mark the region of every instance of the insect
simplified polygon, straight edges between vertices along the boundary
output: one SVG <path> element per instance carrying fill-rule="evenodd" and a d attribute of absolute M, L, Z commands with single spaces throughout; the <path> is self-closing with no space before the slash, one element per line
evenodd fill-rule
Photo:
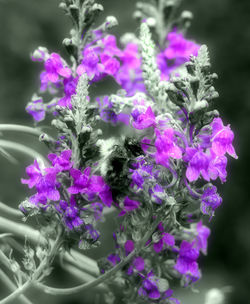
<path fill-rule="evenodd" d="M 116 201 L 120 196 L 124 196 L 128 193 L 128 189 L 131 181 L 128 177 L 129 171 L 134 160 L 137 157 L 144 154 L 139 142 L 133 138 L 127 137 L 119 144 L 116 144 L 113 149 L 108 158 L 106 176 L 106 181 L 110 187 L 112 192 L 113 198 Z"/>

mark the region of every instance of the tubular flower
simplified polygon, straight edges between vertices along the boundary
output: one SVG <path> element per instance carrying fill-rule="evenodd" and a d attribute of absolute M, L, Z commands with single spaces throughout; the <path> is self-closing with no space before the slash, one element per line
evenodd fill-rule
<path fill-rule="evenodd" d="M 215 118 L 211 124 L 213 132 L 212 131 L 212 136 L 211 140 L 212 144 L 212 149 L 215 154 L 219 156 L 223 156 L 226 153 L 237 159 L 238 157 L 232 144 L 232 142 L 234 138 L 234 134 L 230 128 L 230 125 L 224 126 L 222 121 L 221 118 Z"/>
<path fill-rule="evenodd" d="M 156 135 L 155 146 L 157 151 L 155 155 L 156 163 L 160 164 L 166 167 L 168 167 L 169 163 L 169 158 L 180 159 L 182 158 L 182 152 L 180 148 L 176 145 L 176 140 L 174 136 L 174 131 L 172 128 L 168 128 L 163 131 L 163 135 L 157 128 L 155 131 Z"/>

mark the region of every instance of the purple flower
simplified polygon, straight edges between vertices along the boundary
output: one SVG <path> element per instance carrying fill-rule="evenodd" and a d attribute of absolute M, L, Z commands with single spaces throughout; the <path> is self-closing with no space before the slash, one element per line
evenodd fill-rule
<path fill-rule="evenodd" d="M 106 206 L 111 207 L 112 201 L 112 195 L 111 191 L 109 187 L 104 181 L 102 177 L 94 175 L 90 177 L 91 168 L 87 166 L 82 175 L 81 171 L 73 168 L 70 171 L 70 173 L 73 178 L 73 184 L 72 186 L 68 188 L 68 192 L 72 194 L 82 193 L 87 194 L 89 200 L 95 199 L 97 195 L 98 196 Z"/>
<path fill-rule="evenodd" d="M 124 209 L 120 212 L 118 216 L 122 216 L 129 212 L 130 212 L 138 208 L 140 204 L 140 202 L 132 200 L 127 197 L 124 199 L 123 206 L 124 204 L 123 208 Z"/>
<path fill-rule="evenodd" d="M 93 79 L 95 77 L 101 76 L 100 75 L 103 70 L 103 66 L 99 63 L 99 58 L 97 53 L 96 53 L 94 48 L 90 47 L 86 48 L 85 48 L 83 52 L 83 59 L 81 63 L 78 67 L 77 69 L 77 73 L 78 75 L 82 75 L 83 73 L 87 73 L 89 79 Z"/>
<path fill-rule="evenodd" d="M 208 172 L 209 163 L 209 159 L 207 154 L 205 154 L 202 150 L 188 147 L 187 149 L 186 147 L 186 154 L 184 158 L 184 161 L 189 161 L 188 166 L 186 172 L 186 176 L 189 181 L 192 182 L 197 180 L 201 174 L 203 178 L 207 181 L 211 180 L 210 179 Z"/>
<path fill-rule="evenodd" d="M 46 107 L 43 103 L 43 99 L 41 98 L 33 100 L 32 101 L 28 103 L 25 109 L 27 113 L 28 113 L 33 116 L 33 119 L 38 122 L 43 120 L 45 117 L 45 111 Z"/>
<path fill-rule="evenodd" d="M 180 274 L 184 275 L 187 280 L 191 280 L 193 282 L 197 281 L 200 277 L 201 275 L 198 266 L 197 260 L 199 256 L 199 249 L 197 248 L 196 247 L 194 243 L 190 243 L 184 240 L 181 243 L 178 257 L 176 263 L 174 267 Z"/>
<path fill-rule="evenodd" d="M 156 243 L 153 244 L 153 249 L 154 247 L 155 252 L 159 253 L 160 252 L 164 249 L 164 246 L 169 247 L 173 247 L 175 245 L 175 241 L 174 236 L 171 235 L 171 234 L 164 232 L 161 235 L 161 239 Z"/>
<path fill-rule="evenodd" d="M 134 250 L 134 242 L 131 240 L 127 240 L 124 245 L 126 256 Z"/>
<path fill-rule="evenodd" d="M 90 184 L 90 175 L 91 169 L 92 168 L 88 167 L 84 169 L 83 175 L 81 171 L 73 168 L 70 170 L 70 174 L 73 178 L 73 185 L 67 189 L 70 194 L 87 193 L 88 192 L 88 188 Z"/>
<path fill-rule="evenodd" d="M 71 75 L 71 71 L 64 63 L 62 59 L 59 54 L 55 53 L 51 53 L 50 57 L 45 61 L 45 66 L 46 76 L 47 80 L 53 83 L 54 83 L 58 82 L 59 78 L 59 76 L 62 76 L 64 78 L 69 78 Z"/>
<path fill-rule="evenodd" d="M 189 60 L 190 55 L 197 56 L 198 52 L 200 46 L 191 41 L 184 38 L 182 34 L 175 31 L 168 33 L 167 39 L 168 43 L 168 47 L 157 55 L 157 63 L 159 68 L 161 72 L 161 76 L 162 80 L 169 80 L 169 77 L 172 72 Z"/>
<path fill-rule="evenodd" d="M 68 229 L 72 230 L 76 228 L 77 229 L 83 224 L 83 220 L 79 217 L 79 210 L 76 204 L 76 202 L 73 195 L 72 195 L 68 204 L 66 201 L 61 200 L 58 205 L 57 208 L 58 211 L 63 214 L 63 219 L 65 224 L 68 228 Z"/>
<path fill-rule="evenodd" d="M 98 195 L 102 201 L 106 206 L 111 207 L 112 201 L 113 203 L 112 194 L 110 188 L 105 182 L 103 178 L 100 176 L 93 175 L 90 180 L 90 184 L 87 192 L 89 199 L 93 199 L 94 197 L 94 196 Z"/>
<path fill-rule="evenodd" d="M 66 65 L 60 55 L 56 53 L 52 53 L 47 59 L 44 64 L 45 70 L 40 74 L 41 86 L 41 91 L 45 91 L 51 82 L 52 83 L 56 86 L 60 86 L 60 82 L 61 78 L 60 77 L 64 78 L 68 78 L 70 77 L 72 72 L 71 72 L 70 68 Z"/>
<path fill-rule="evenodd" d="M 161 294 L 158 288 L 157 282 L 158 284 L 158 280 L 155 276 L 151 270 L 146 276 L 142 276 L 141 274 L 141 277 L 143 277 L 142 286 L 139 288 L 138 293 L 140 296 L 147 297 L 150 299 L 155 300 L 159 299 L 161 296 Z"/>
<path fill-rule="evenodd" d="M 159 171 L 158 170 L 154 170 L 153 172 L 153 165 L 147 163 L 143 157 L 139 157 L 137 160 L 137 162 L 133 164 L 134 169 L 130 169 L 129 171 L 132 172 L 131 178 L 132 180 L 132 182 L 130 186 L 133 187 L 136 185 L 138 188 L 142 189 L 143 187 L 144 182 L 147 180 L 154 179 L 157 175 Z"/>
<path fill-rule="evenodd" d="M 141 271 L 143 271 L 145 267 L 145 263 L 143 258 L 139 256 L 137 257 L 135 257 L 133 261 L 133 265 L 136 270 L 140 272 Z"/>
<path fill-rule="evenodd" d="M 145 113 L 139 113 L 141 112 L 137 109 L 136 108 L 133 112 L 132 110 L 131 116 L 132 116 L 134 120 L 132 124 L 134 128 L 141 130 L 153 126 L 155 123 L 155 116 L 153 112 L 151 107 L 148 107 Z"/>
<path fill-rule="evenodd" d="M 141 62 L 138 50 L 138 45 L 134 43 L 128 43 L 120 56 L 120 58 L 122 62 L 122 64 L 116 76 L 115 77 L 116 80 L 127 93 L 128 96 L 133 96 L 137 91 L 144 92 L 146 91 L 143 80 L 141 66 Z"/>
<path fill-rule="evenodd" d="M 164 293 L 163 299 L 168 299 L 169 303 L 170 304 L 181 304 L 179 300 L 175 298 L 172 297 L 173 293 L 173 290 L 172 289 L 168 289 L 167 291 L 166 289 L 165 295 Z"/>
<path fill-rule="evenodd" d="M 204 254 L 208 253 L 207 252 L 207 240 L 210 234 L 210 229 L 207 227 L 202 225 L 202 221 L 201 221 L 197 223 L 196 228 L 196 237 L 193 242 L 194 245 L 196 249 L 200 251 Z"/>
<path fill-rule="evenodd" d="M 214 180 L 218 178 L 218 176 L 223 184 L 226 180 L 227 174 L 226 170 L 227 162 L 227 158 L 224 156 L 219 156 L 214 153 L 213 150 L 210 150 L 211 154 L 210 156 L 210 160 L 208 170 L 209 175 L 212 180 Z"/>
<path fill-rule="evenodd" d="M 73 78 L 72 76 L 68 78 L 66 78 L 63 80 L 64 94 L 65 94 L 62 98 L 58 100 L 57 104 L 63 107 L 67 107 L 71 109 L 72 107 L 71 102 L 71 98 L 76 92 L 76 87 L 78 82 L 78 78 Z"/>
<path fill-rule="evenodd" d="M 103 66 L 103 72 L 104 72 L 109 75 L 114 76 L 116 75 L 119 69 L 120 65 L 119 61 L 117 59 L 110 56 L 106 54 L 101 54 L 100 56 L 101 62 Z"/>
<path fill-rule="evenodd" d="M 175 64 L 179 63 L 178 64 L 178 65 L 182 64 L 189 60 L 190 55 L 192 55 L 197 56 L 200 46 L 193 42 L 189 40 L 185 39 L 182 33 L 178 33 L 175 31 L 168 33 L 167 40 L 169 41 L 169 45 L 168 46 L 164 52 L 164 54 L 167 60 L 175 60 Z"/>
<path fill-rule="evenodd" d="M 115 76 L 120 68 L 120 62 L 114 57 L 120 55 L 121 51 L 117 48 L 116 43 L 116 37 L 112 35 L 109 35 L 104 38 L 100 40 L 98 40 L 97 45 L 93 46 L 87 46 L 83 51 L 83 59 L 81 63 L 77 69 L 77 74 L 80 75 L 85 72 L 86 72 L 89 78 L 93 81 L 98 81 L 107 75 Z"/>
<path fill-rule="evenodd" d="M 70 161 L 72 153 L 72 151 L 70 150 L 66 150 L 62 151 L 60 156 L 59 156 L 56 154 L 52 153 L 48 155 L 48 158 L 51 162 L 53 166 L 56 170 L 58 172 L 64 171 L 68 171 L 72 166 L 72 162 Z"/>
<path fill-rule="evenodd" d="M 218 189 L 214 186 L 213 186 L 206 188 L 202 195 L 201 200 L 201 207 L 200 207 L 203 214 L 206 214 L 211 216 L 211 217 L 213 216 L 216 209 L 220 206 L 222 202 L 222 198 L 218 195 L 217 190 Z"/>
<path fill-rule="evenodd" d="M 122 122 L 127 125 L 129 124 L 129 115 L 124 113 L 116 114 L 113 109 L 113 105 L 109 98 L 109 96 L 105 96 L 102 98 L 96 98 L 97 103 L 98 101 L 99 106 L 100 116 L 103 121 L 111 123 L 115 126 L 118 122 Z"/>
<path fill-rule="evenodd" d="M 107 258 L 108 261 L 114 266 L 120 262 L 120 258 L 118 254 L 110 254 Z"/>
<path fill-rule="evenodd" d="M 156 184 L 153 188 L 149 189 L 149 192 L 151 196 L 153 202 L 157 204 L 162 204 L 162 200 L 165 196 L 165 193 L 163 188 L 158 184 Z"/>
<path fill-rule="evenodd" d="M 100 233 L 95 229 L 94 229 L 93 225 L 89 224 L 87 225 L 85 225 L 86 232 L 87 234 L 87 238 L 89 239 L 90 237 L 93 241 L 97 241 L 99 239 L 100 235 Z M 79 241 L 81 242 L 84 240 Z"/>
<path fill-rule="evenodd" d="M 34 164 L 30 165 L 26 168 L 26 172 L 29 178 L 30 179 L 21 179 L 22 184 L 28 184 L 29 189 L 30 188 L 33 188 L 38 182 L 42 177 L 42 172 L 37 161 L 38 160 L 34 160 Z"/>
<path fill-rule="evenodd" d="M 213 130 L 211 142 L 212 142 L 212 149 L 215 154 L 219 156 L 223 156 L 226 153 L 237 159 L 238 157 L 235 152 L 235 150 L 232 144 L 232 142 L 234 138 L 234 134 L 230 128 L 230 125 L 224 126 L 222 121 L 221 118 L 215 118 L 212 123 L 211 125 Z"/>
<path fill-rule="evenodd" d="M 56 180 L 56 172 L 51 170 L 52 171 L 48 170 L 48 173 L 43 176 L 37 181 L 36 185 L 37 193 L 29 199 L 35 204 L 42 203 L 42 204 L 46 203 L 48 199 L 53 201 L 57 201 L 60 200 L 60 194 L 58 190 L 57 189 L 59 185 Z"/>
<path fill-rule="evenodd" d="M 163 134 L 162 135 L 158 129 L 155 130 L 156 135 L 155 146 L 157 150 L 156 154 L 155 155 L 156 163 L 160 164 L 166 167 L 170 166 L 168 161 L 170 157 L 174 158 L 175 159 L 181 159 L 182 157 L 182 153 L 181 149 L 177 146 L 175 142 L 176 142 L 174 135 L 174 130 L 171 128 L 169 128 L 164 130 Z"/>

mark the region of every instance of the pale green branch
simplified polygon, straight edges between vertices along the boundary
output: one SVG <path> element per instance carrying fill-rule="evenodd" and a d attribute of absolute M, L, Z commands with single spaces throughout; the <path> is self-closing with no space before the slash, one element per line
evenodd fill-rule
<path fill-rule="evenodd" d="M 0 279 L 3 283 L 4 284 L 5 284 L 10 291 L 15 291 L 17 287 L 15 285 L 5 273 L 0 269 Z M 28 298 L 23 295 L 20 295 L 19 300 L 20 302 L 18 303 L 25 304 L 32 304 L 32 303 Z"/>
<path fill-rule="evenodd" d="M 43 162 L 45 165 L 48 164 L 48 161 L 44 158 L 45 157 L 33 149 L 22 144 L 6 140 L 0 140 L 0 147 L 17 151 L 27 155 L 33 158 L 33 159 L 37 159 Z"/>

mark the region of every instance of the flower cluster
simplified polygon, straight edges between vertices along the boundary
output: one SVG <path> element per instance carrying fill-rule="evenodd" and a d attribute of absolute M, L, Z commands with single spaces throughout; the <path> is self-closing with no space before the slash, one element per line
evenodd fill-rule
<path fill-rule="evenodd" d="M 68 232 L 74 231 L 81 234 L 87 230 L 93 237 L 94 242 L 98 239 L 99 234 L 94 228 L 96 220 L 100 220 L 104 206 L 111 207 L 112 201 L 112 195 L 110 189 L 101 176 L 91 174 L 91 168 L 87 167 L 83 171 L 73 168 L 72 155 L 72 150 L 64 150 L 59 153 L 51 153 L 47 156 L 53 166 L 45 168 L 44 164 L 39 164 L 37 160 L 31 165 L 26 168 L 26 172 L 29 178 L 21 180 L 23 184 L 27 184 L 30 189 L 35 187 L 36 193 L 28 199 L 30 203 L 29 208 L 33 205 L 33 208 L 39 208 L 45 212 L 49 213 L 54 212 L 63 223 Z M 94 219 L 85 221 L 85 214 L 90 213 Z M 25 205 L 19 207 L 26 215 L 27 211 Z"/>
<path fill-rule="evenodd" d="M 197 262 L 201 252 L 206 255 L 210 230 L 202 224 L 202 217 L 208 215 L 211 220 L 222 201 L 214 182 L 218 180 L 225 183 L 227 175 L 227 155 L 238 158 L 233 146 L 234 134 L 229 125 L 225 125 L 210 101 L 219 96 L 212 84 L 217 75 L 211 73 L 207 48 L 185 38 L 177 21 L 169 24 L 169 31 L 162 36 L 158 29 L 162 26 L 155 16 L 166 13 L 173 5 L 141 10 L 147 12 L 153 12 L 154 18 L 142 18 L 140 39 L 123 41 L 123 50 L 115 38 L 106 31 L 117 22 L 110 16 L 99 28 L 93 28 L 93 23 L 101 6 L 92 5 L 94 1 L 78 1 L 77 15 L 72 13 L 77 7 L 69 0 L 62 5 L 78 26 L 71 32 L 71 39 L 66 39 L 65 45 L 70 53 L 71 65 L 57 53 L 49 53 L 47 49 L 39 47 L 32 55 L 32 60 L 42 62 L 45 67 L 41 74 L 41 92 L 49 92 L 53 99 L 43 104 L 43 98 L 34 95 L 26 109 L 36 122 L 44 120 L 46 112 L 53 114 L 52 124 L 58 131 L 57 139 L 46 142 L 52 151 L 48 156 L 51 166 L 36 161 L 25 169 L 29 179 L 22 179 L 22 183 L 36 189 L 36 193 L 29 198 L 29 204 L 21 204 L 21 209 L 26 215 L 33 206 L 42 214 L 53 215 L 51 219 L 62 225 L 69 238 L 78 239 L 80 248 L 87 249 L 96 244 L 100 234 L 96 229 L 104 208 L 117 209 L 119 227 L 114 234 L 115 251 L 99 262 L 101 274 L 118 269 L 117 278 L 107 284 L 112 288 L 122 285 L 128 294 L 128 303 L 156 303 L 179 304 L 170 287 L 169 279 L 179 279 L 182 286 L 186 287 L 200 279 L 202 273 Z M 112 77 L 121 88 L 116 94 L 92 97 L 88 88 L 108 76 Z M 123 133 L 108 139 L 104 132 L 106 122 L 117 126 L 117 134 L 121 129 Z M 154 29 L 160 42 L 155 45 L 148 26 L 149 22 Z M 80 9 L 85 5 L 87 10 Z"/>

